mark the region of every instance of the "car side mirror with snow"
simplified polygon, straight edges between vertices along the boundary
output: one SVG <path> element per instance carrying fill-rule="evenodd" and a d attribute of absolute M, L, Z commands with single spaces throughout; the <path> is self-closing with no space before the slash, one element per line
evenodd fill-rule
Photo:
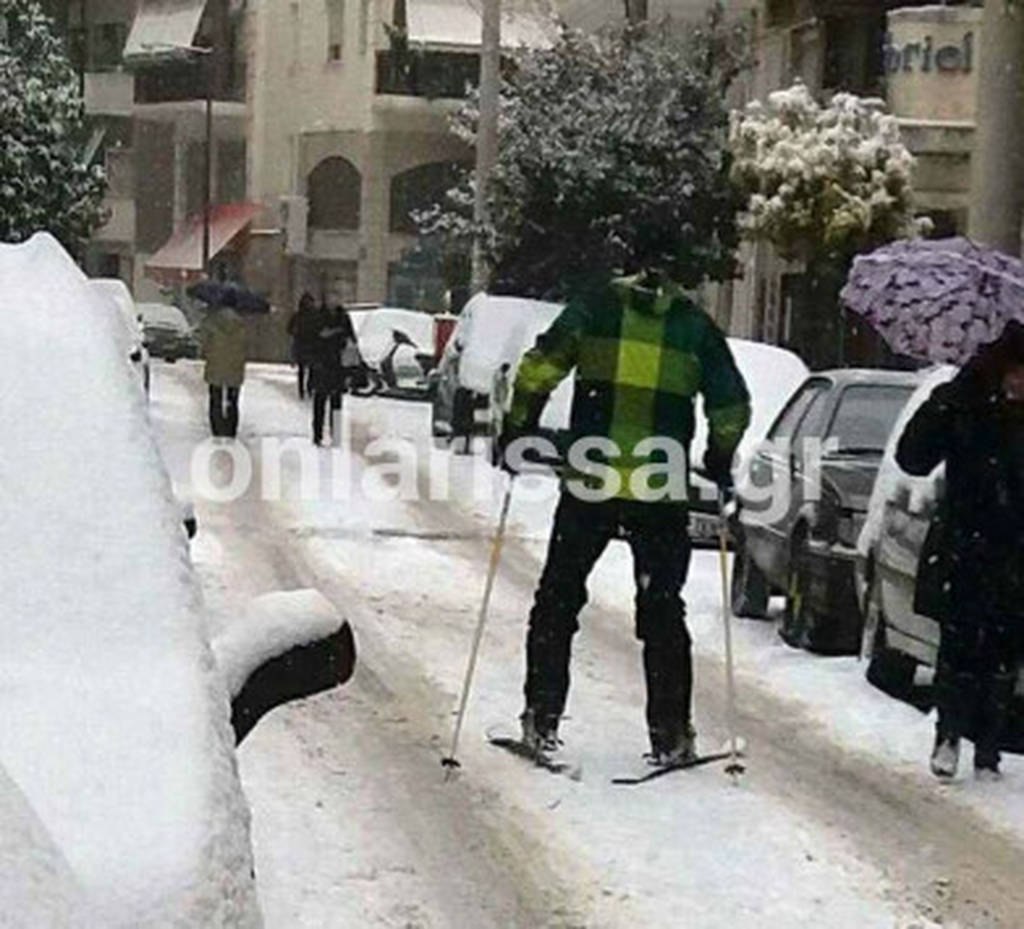
<path fill-rule="evenodd" d="M 226 680 L 231 700 L 231 718 L 237 745 L 241 743 L 262 717 L 276 706 L 331 689 L 348 681 L 354 672 L 356 660 L 356 646 L 350 625 L 318 590 L 311 589 L 267 593 L 250 601 L 243 615 L 214 638 L 212 645 L 217 662 Z"/>

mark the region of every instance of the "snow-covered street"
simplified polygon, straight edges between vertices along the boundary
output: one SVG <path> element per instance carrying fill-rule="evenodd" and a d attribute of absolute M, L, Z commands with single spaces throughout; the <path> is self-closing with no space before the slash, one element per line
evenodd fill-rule
<path fill-rule="evenodd" d="M 1003 783 L 983 785 L 964 778 L 939 787 L 926 769 L 933 721 L 869 688 L 856 659 L 822 659 L 782 646 L 770 624 L 736 621 L 740 728 L 748 744 L 748 772 L 736 788 L 715 764 L 635 788 L 612 786 L 611 777 L 636 770 L 646 744 L 639 648 L 632 634 L 632 572 L 626 547 L 613 544 L 596 570 L 576 645 L 569 713 L 561 732 L 582 771 L 579 780 L 549 775 L 488 746 L 483 734 L 496 723 L 512 726 L 520 709 L 523 637 L 553 500 L 516 499 L 460 750 L 461 774 L 445 782 L 439 760 L 447 752 L 504 480 L 477 458 L 436 453 L 448 469 L 449 500 L 382 500 L 330 493 L 338 456 L 308 447 L 321 469 L 320 493 L 304 499 L 298 454 L 282 456 L 282 499 L 264 500 L 262 438 L 309 440 L 308 408 L 296 398 L 293 372 L 284 366 L 250 365 L 242 397 L 241 440 L 253 455 L 255 475 L 248 492 L 230 504 L 194 498 L 200 527 L 191 551 L 214 622 L 235 614 L 252 595 L 306 586 L 319 588 L 353 624 L 360 650 L 356 677 L 342 689 L 278 709 L 262 721 L 238 752 L 242 779 L 252 809 L 257 878 L 266 923 L 271 929 L 356 926 L 413 927 L 815 927 L 1018 927 L 1024 925 L 1024 889 L 1018 880 L 1024 844 L 1024 762 L 1007 758 Z M 702 748 L 716 748 L 725 738 L 719 571 L 716 552 L 696 552 L 686 592 L 696 649 L 696 723 Z M 193 450 L 208 434 L 200 366 L 154 365 L 151 414 L 167 466 L 181 491 L 189 493 Z M 428 405 L 345 398 L 352 439 L 350 486 L 359 488 L 374 438 L 396 436 L 412 439 L 423 452 L 419 480 L 427 483 L 426 453 L 431 448 Z"/>

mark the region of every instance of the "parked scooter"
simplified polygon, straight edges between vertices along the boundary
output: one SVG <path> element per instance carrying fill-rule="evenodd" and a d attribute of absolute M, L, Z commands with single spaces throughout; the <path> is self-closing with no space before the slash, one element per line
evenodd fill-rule
<path fill-rule="evenodd" d="M 434 383 L 429 374 L 436 367 L 437 359 L 433 353 L 422 351 L 407 334 L 398 329 L 392 329 L 392 343 L 377 365 L 368 365 L 368 387 L 359 393 L 363 395 L 379 395 L 393 398 L 420 400 L 429 399 Z M 411 371 L 409 365 L 396 364 L 396 354 L 404 347 L 412 348 L 417 370 Z"/>

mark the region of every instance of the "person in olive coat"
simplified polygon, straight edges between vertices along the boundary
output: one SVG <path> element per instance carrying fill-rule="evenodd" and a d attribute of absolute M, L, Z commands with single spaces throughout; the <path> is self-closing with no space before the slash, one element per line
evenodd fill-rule
<path fill-rule="evenodd" d="M 897 463 L 910 474 L 924 476 L 945 461 L 946 490 L 926 541 L 918 569 L 915 609 L 940 621 L 941 634 L 935 681 L 938 721 L 930 768 L 939 778 L 955 776 L 962 738 L 974 736 L 974 770 L 982 780 L 999 777 L 1000 751 L 1019 667 L 1024 654 L 1024 326 L 1012 322 L 998 341 L 980 351 L 951 382 L 938 386 L 910 420 L 897 447 Z"/>
<path fill-rule="evenodd" d="M 209 417 L 211 432 L 214 436 L 235 437 L 238 431 L 240 390 L 244 381 L 247 353 L 245 324 L 233 306 L 226 302 L 208 312 L 199 330 L 205 363 L 204 378 L 209 388 Z"/>

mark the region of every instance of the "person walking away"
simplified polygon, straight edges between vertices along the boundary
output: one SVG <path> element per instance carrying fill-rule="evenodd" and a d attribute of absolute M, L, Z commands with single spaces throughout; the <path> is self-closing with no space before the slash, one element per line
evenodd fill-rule
<path fill-rule="evenodd" d="M 601 282 L 579 293 L 524 357 L 518 371 L 501 444 L 507 467 L 514 440 L 535 431 L 547 397 L 572 369 L 576 370 L 571 421 L 572 438 L 614 442 L 621 454 L 601 458 L 605 485 L 597 495 L 592 474 L 577 473 L 572 451 L 554 519 L 545 565 L 530 614 L 526 642 L 525 707 L 520 717 L 523 741 L 536 752 L 550 752 L 558 747 L 557 729 L 567 701 L 572 638 L 578 629 L 577 616 L 586 601 L 588 574 L 610 540 L 622 537 L 632 549 L 635 583 L 635 634 L 641 642 L 647 693 L 646 718 L 653 764 L 665 765 L 687 760 L 697 754 L 691 715 L 692 674 L 691 647 L 681 591 L 687 577 L 690 552 L 688 529 L 688 457 L 695 424 L 694 397 L 702 393 L 710 433 L 703 467 L 723 489 L 731 486 L 731 460 L 750 418 L 749 394 L 726 341 L 710 318 L 656 271 L 636 276 Z M 666 444 L 678 451 L 673 457 L 664 450 Z"/>
<path fill-rule="evenodd" d="M 936 388 L 910 420 L 897 446 L 896 462 L 911 475 L 925 476 L 944 461 L 946 490 L 933 519 L 920 557 L 915 589 L 915 611 L 939 620 L 941 632 L 935 680 L 938 717 L 930 767 L 935 776 L 948 779 L 956 775 L 962 738 L 974 735 L 974 772 L 980 780 L 999 778 L 1000 749 L 1024 647 L 1024 326 L 1011 321 L 1000 340 L 982 349 L 951 381 Z"/>
<path fill-rule="evenodd" d="M 288 321 L 287 330 L 292 339 L 292 356 L 297 368 L 298 390 L 299 399 L 303 399 L 310 390 L 309 379 L 317 337 L 316 327 L 318 316 L 315 300 L 310 293 L 304 292 L 301 296 L 296 311 Z"/>
<path fill-rule="evenodd" d="M 205 362 L 204 377 L 209 389 L 209 421 L 212 435 L 220 437 L 236 437 L 239 423 L 239 397 L 244 378 L 247 355 L 245 323 L 230 303 L 228 293 L 224 303 L 208 312 L 199 330 Z"/>
<path fill-rule="evenodd" d="M 342 306 L 336 305 L 322 311 L 317 320 L 316 339 L 310 378 L 310 385 L 313 392 L 313 419 L 312 423 L 313 443 L 318 445 L 322 444 L 326 410 L 329 404 L 331 412 L 331 433 L 334 444 L 339 444 L 341 437 L 340 423 L 342 396 L 352 369 L 351 354 L 356 348 L 356 337 L 350 316 Z"/>

